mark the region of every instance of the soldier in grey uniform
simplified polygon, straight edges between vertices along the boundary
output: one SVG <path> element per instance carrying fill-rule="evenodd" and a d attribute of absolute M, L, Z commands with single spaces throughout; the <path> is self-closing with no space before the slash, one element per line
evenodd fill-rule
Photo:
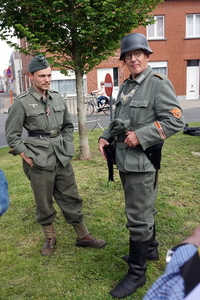
<path fill-rule="evenodd" d="M 106 241 L 96 239 L 90 235 L 88 229 L 83 220 L 82 205 L 82 199 L 79 194 L 72 166 L 70 162 L 74 154 L 73 133 L 74 129 L 66 103 L 58 92 L 49 89 L 51 80 L 51 68 L 44 56 L 40 55 L 34 57 L 30 62 L 28 69 L 30 78 L 32 85 L 27 91 L 17 96 L 9 110 L 9 114 L 6 123 L 5 129 L 7 142 L 10 148 L 10 153 L 14 155 L 20 155 L 22 158 L 24 172 L 30 181 L 33 192 L 35 197 L 37 222 L 42 226 L 45 237 L 46 237 L 44 245 L 41 251 L 42 255 L 49 255 L 53 252 L 56 242 L 56 236 L 53 224 L 56 215 L 56 211 L 53 205 L 53 197 L 61 210 L 67 223 L 73 226 L 77 236 L 76 245 L 82 247 L 89 247 L 100 248 L 106 245 Z M 28 136 L 24 141 L 21 136 L 23 127 L 27 130 Z"/>
<path fill-rule="evenodd" d="M 129 254 L 123 258 L 128 263 L 129 267 L 128 272 L 123 280 L 111 291 L 111 295 L 116 298 L 123 298 L 134 293 L 138 287 L 144 286 L 146 280 L 145 275 L 147 266 L 146 260 L 156 260 L 159 258 L 157 249 L 158 243 L 155 239 L 155 226 L 154 219 L 155 211 L 154 207 L 157 194 L 157 172 L 160 167 L 161 151 L 164 140 L 183 129 L 184 125 L 184 120 L 180 106 L 171 82 L 165 75 L 154 73 L 148 63 L 150 56 L 153 52 L 150 48 L 147 40 L 145 36 L 139 33 L 133 33 L 124 37 L 121 42 L 121 51 L 120 60 L 124 61 L 130 72 L 130 76 L 121 86 L 118 94 L 114 119 L 103 133 L 99 140 L 99 150 L 106 160 L 105 147 L 115 140 L 115 148 L 116 164 L 120 175 L 125 197 L 125 209 L 127 220 L 126 226 L 130 233 Z"/>

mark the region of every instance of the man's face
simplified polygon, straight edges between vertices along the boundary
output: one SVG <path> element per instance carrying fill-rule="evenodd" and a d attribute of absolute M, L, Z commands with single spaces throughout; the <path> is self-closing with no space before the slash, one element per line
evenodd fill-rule
<path fill-rule="evenodd" d="M 42 94 L 47 91 L 50 87 L 52 73 L 51 72 L 51 67 L 48 67 L 48 68 L 37 71 L 32 74 L 30 74 L 30 78 L 33 86 L 36 90 Z"/>
<path fill-rule="evenodd" d="M 132 79 L 134 79 L 148 67 L 148 62 L 150 58 L 149 56 L 150 56 L 149 54 L 145 54 L 144 51 L 139 49 L 139 50 L 132 51 L 125 54 L 124 61 L 132 75 Z"/>

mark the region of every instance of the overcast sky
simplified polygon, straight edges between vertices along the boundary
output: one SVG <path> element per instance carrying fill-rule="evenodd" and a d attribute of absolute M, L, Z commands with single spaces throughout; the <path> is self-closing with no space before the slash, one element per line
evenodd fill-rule
<path fill-rule="evenodd" d="M 11 53 L 15 50 L 14 49 L 9 47 L 6 43 L 5 41 L 0 40 L 0 54 L 1 52 L 0 57 L 0 76 L 4 75 L 3 74 L 3 71 L 9 67 L 9 62 Z M 13 41 L 17 42 L 17 39 L 13 39 Z"/>

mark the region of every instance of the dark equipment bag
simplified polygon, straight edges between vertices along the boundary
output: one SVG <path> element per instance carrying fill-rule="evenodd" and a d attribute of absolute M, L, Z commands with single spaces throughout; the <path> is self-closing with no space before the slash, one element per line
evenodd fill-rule
<path fill-rule="evenodd" d="M 188 127 L 188 126 L 187 122 L 184 127 L 183 133 L 186 134 L 194 136 L 200 136 L 200 127 Z"/>

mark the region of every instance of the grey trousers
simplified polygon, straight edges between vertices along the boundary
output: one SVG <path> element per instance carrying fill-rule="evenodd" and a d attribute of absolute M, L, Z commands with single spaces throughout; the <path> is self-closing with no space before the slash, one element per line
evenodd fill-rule
<path fill-rule="evenodd" d="M 125 211 L 127 219 L 126 227 L 130 232 L 130 237 L 132 241 L 141 242 L 149 240 L 153 234 L 153 230 L 155 210 L 154 207 L 158 189 L 154 185 L 155 181 L 156 172 L 137 172 L 129 173 L 119 172 L 122 184 L 124 190 L 125 200 Z"/>
<path fill-rule="evenodd" d="M 36 205 L 36 219 L 38 224 L 45 226 L 52 224 L 54 219 L 56 215 L 56 211 L 53 205 L 53 197 L 63 213 L 65 219 L 68 224 L 75 226 L 83 222 L 82 203 L 82 199 L 79 195 L 73 169 L 70 163 L 64 168 L 58 160 L 56 165 L 55 170 L 51 172 L 35 167 L 36 166 L 30 167 L 23 159 L 23 168 L 26 175 L 30 181 L 32 189 L 34 194 Z"/>

